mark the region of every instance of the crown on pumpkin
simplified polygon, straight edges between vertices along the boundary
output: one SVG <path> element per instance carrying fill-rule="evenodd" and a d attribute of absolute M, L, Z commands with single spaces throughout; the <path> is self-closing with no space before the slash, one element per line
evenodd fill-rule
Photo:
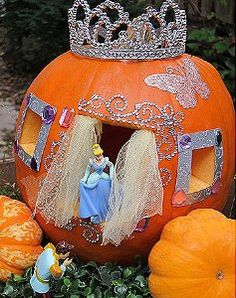
<path fill-rule="evenodd" d="M 164 0 L 159 11 L 151 7 L 146 7 L 146 12 L 131 21 L 129 15 L 120 4 L 107 0 L 91 10 L 87 0 L 76 0 L 69 12 L 70 47 L 72 52 L 84 56 L 106 59 L 143 60 L 149 60 L 173 57 L 183 54 L 185 52 L 186 34 L 186 14 L 184 10 L 180 10 L 179 6 L 172 0 Z M 171 20 L 168 20 L 168 14 L 171 15 Z M 82 14 L 83 18 L 80 18 Z"/>

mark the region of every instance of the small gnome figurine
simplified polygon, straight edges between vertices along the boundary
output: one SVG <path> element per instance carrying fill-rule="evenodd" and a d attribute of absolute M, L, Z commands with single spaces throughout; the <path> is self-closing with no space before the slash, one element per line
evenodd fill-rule
<path fill-rule="evenodd" d="M 57 279 L 62 278 L 66 270 L 66 267 L 71 264 L 72 260 L 73 259 L 69 259 L 70 252 L 75 247 L 65 241 L 60 241 L 55 247 L 52 243 L 48 243 L 45 247 L 43 252 L 41 253 L 36 262 L 33 276 L 31 277 L 30 284 L 32 288 L 36 294 L 36 297 L 50 297 L 49 291 L 50 289 L 50 279 L 55 278 Z M 60 266 L 59 262 L 60 260 L 64 260 Z"/>

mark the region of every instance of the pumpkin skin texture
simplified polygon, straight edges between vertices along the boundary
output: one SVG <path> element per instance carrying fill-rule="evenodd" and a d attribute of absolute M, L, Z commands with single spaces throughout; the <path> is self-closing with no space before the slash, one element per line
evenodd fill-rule
<path fill-rule="evenodd" d="M 93 260 L 100 263 L 109 262 L 116 262 L 122 264 L 129 264 L 133 263 L 135 255 L 141 255 L 147 258 L 153 246 L 159 238 L 165 224 L 174 218 L 189 213 L 192 209 L 203 208 L 211 208 L 222 210 L 226 202 L 234 172 L 233 154 L 234 150 L 234 116 L 232 100 L 219 74 L 212 65 L 198 58 L 186 54 L 177 58 L 151 61 L 116 61 L 97 59 L 90 59 L 67 52 L 54 60 L 43 70 L 33 82 L 28 90 L 20 111 L 17 126 L 19 126 L 27 97 L 31 92 L 37 97 L 58 110 L 49 133 L 39 172 L 35 172 L 25 165 L 19 157 L 15 154 L 17 182 L 24 200 L 33 211 L 36 198 L 28 194 L 29 190 L 22 182 L 26 177 L 33 177 L 32 183 L 35 183 L 35 190 L 39 184 L 37 179 L 44 176 L 46 172 L 43 161 L 50 153 L 52 142 L 59 140 L 59 132 L 68 130 L 58 125 L 62 110 L 66 107 L 74 108 L 77 114 L 91 116 L 88 112 L 78 111 L 78 101 L 83 98 L 89 100 L 95 93 L 107 100 L 118 93 L 126 96 L 128 103 L 127 109 L 131 112 L 136 104 L 141 103 L 147 100 L 156 103 L 161 107 L 171 104 L 176 112 L 183 111 L 186 119 L 182 122 L 185 134 L 217 128 L 221 128 L 222 133 L 224 150 L 224 163 L 222 175 L 223 185 L 218 193 L 207 198 L 203 201 L 189 206 L 179 208 L 173 207 L 171 198 L 175 190 L 178 158 L 177 154 L 169 161 L 163 159 L 160 163 L 160 168 L 168 168 L 173 176 L 170 182 L 164 189 L 163 214 L 152 217 L 144 232 L 134 232 L 131 238 L 123 241 L 119 247 L 109 244 L 101 247 L 101 242 L 94 244 L 90 243 L 83 238 L 84 227 L 76 226 L 72 231 L 56 228 L 53 223 L 47 223 L 38 212 L 36 219 L 52 243 L 56 244 L 59 241 L 64 239 L 75 246 L 75 251 L 79 257 L 86 261 Z M 211 93 L 207 101 L 197 96 L 198 102 L 196 108 L 185 109 L 177 102 L 176 95 L 156 88 L 152 88 L 144 83 L 144 79 L 154 73 L 165 73 L 168 66 L 178 66 L 185 58 L 190 58 L 196 65 L 202 77 L 203 81 L 207 83 Z M 112 136 L 106 138 L 106 142 L 100 142 L 106 157 L 113 158 L 117 140 L 122 140 L 125 134 L 120 131 L 109 134 Z M 123 123 L 115 120 L 112 122 L 101 116 L 96 118 L 100 119 L 103 123 L 112 125 L 110 132 L 118 128 L 133 130 L 138 128 L 133 124 Z M 102 107 L 104 116 L 109 114 L 105 107 Z"/>
<path fill-rule="evenodd" d="M 42 231 L 36 221 L 30 218 L 31 216 L 31 212 L 27 206 L 23 203 L 9 198 L 5 196 L 0 196 L 0 280 L 4 281 L 8 279 L 11 273 L 22 275 L 26 268 L 34 265 L 36 260 L 43 250 L 40 244 L 42 240 Z"/>
<path fill-rule="evenodd" d="M 233 298 L 235 294 L 235 220 L 228 219 L 223 215 L 215 210 L 207 209 L 201 209 L 190 212 L 187 216 L 174 219 L 165 226 L 162 232 L 160 241 L 154 246 L 149 256 L 149 266 L 151 270 L 151 274 L 149 278 L 149 288 L 153 297 L 158 298 L 199 298 L 208 298 L 212 297 L 217 298 Z"/>

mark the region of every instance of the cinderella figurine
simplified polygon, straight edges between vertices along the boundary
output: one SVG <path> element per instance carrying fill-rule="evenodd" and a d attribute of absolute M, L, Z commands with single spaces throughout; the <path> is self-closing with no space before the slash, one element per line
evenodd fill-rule
<path fill-rule="evenodd" d="M 79 218 L 90 218 L 90 221 L 95 224 L 99 224 L 105 221 L 108 210 L 108 200 L 110 193 L 113 176 L 114 166 L 112 162 L 110 162 L 108 157 L 103 157 L 103 151 L 99 144 L 94 144 L 92 148 L 93 148 L 94 159 L 90 159 L 85 174 L 83 178 L 80 182 L 80 197 Z"/>

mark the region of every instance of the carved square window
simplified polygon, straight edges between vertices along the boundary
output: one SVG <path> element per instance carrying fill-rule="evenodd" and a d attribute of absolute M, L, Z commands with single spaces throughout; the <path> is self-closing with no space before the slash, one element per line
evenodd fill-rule
<path fill-rule="evenodd" d="M 196 203 L 213 194 L 221 178 L 223 165 L 223 154 L 222 135 L 220 129 L 215 129 L 178 136 L 178 168 L 175 192 L 183 190 L 187 196 L 187 200 L 179 207 Z"/>
<path fill-rule="evenodd" d="M 25 164 L 33 170 L 39 171 L 41 163 L 42 156 L 45 148 L 48 136 L 50 130 L 54 120 L 56 112 L 56 108 L 52 107 L 31 93 L 26 100 L 26 104 L 22 114 L 16 137 L 15 146 L 15 150 L 16 154 L 20 157 Z"/>

